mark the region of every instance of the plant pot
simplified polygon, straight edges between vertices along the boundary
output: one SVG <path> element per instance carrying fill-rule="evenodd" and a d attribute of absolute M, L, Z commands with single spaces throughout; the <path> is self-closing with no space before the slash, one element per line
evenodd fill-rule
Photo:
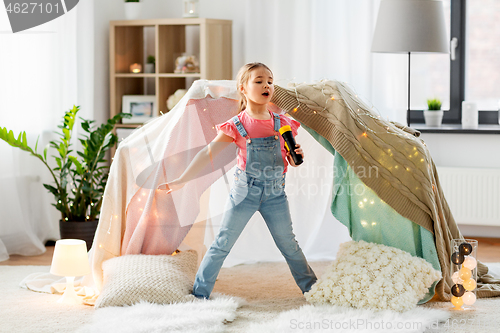
<path fill-rule="evenodd" d="M 61 239 L 80 239 L 86 241 L 87 251 L 90 250 L 98 224 L 98 220 L 91 221 L 81 222 L 68 221 L 64 222 L 60 219 L 59 223 Z"/>
<path fill-rule="evenodd" d="M 425 124 L 430 127 L 440 127 L 442 122 L 443 114 L 443 110 L 424 110 L 424 112 Z"/>
<path fill-rule="evenodd" d="M 153 63 L 147 63 L 145 66 L 145 73 L 155 73 L 155 68 Z"/>
<path fill-rule="evenodd" d="M 142 3 L 140 2 L 126 2 L 124 3 L 125 7 L 125 16 L 127 20 L 131 20 L 138 19 L 140 16 L 142 9 Z"/>

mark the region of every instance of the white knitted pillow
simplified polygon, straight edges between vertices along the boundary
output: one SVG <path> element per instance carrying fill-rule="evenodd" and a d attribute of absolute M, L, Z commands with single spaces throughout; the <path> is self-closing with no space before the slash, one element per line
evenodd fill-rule
<path fill-rule="evenodd" d="M 191 292 L 197 267 L 197 252 L 190 250 L 181 252 L 175 255 L 126 255 L 107 260 L 103 264 L 103 288 L 95 304 L 95 308 L 130 305 L 143 301 L 160 304 L 189 301 L 195 299 Z"/>
<path fill-rule="evenodd" d="M 350 241 L 340 245 L 337 258 L 318 281 L 313 285 L 310 291 L 305 294 L 307 301 L 314 304 L 331 303 L 336 305 L 377 310 L 389 309 L 400 312 L 414 308 L 420 299 L 425 296 L 433 282 L 441 278 L 441 272 L 434 269 L 431 264 L 421 258 L 415 257 L 405 251 L 392 247 L 373 243 Z"/>

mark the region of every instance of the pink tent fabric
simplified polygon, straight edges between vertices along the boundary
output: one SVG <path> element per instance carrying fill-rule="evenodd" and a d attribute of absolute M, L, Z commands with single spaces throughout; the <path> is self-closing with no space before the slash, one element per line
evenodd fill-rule
<path fill-rule="evenodd" d="M 214 126 L 225 121 L 237 112 L 237 101 L 225 98 L 215 99 L 207 97 L 199 100 L 192 99 L 188 102 L 183 116 L 172 130 L 169 137 L 165 139 L 165 152 L 162 159 L 153 163 L 138 176 L 137 181 L 140 187 L 128 204 L 126 211 L 126 226 L 120 254 L 170 254 L 175 251 L 192 227 L 200 210 L 200 198 L 213 182 L 221 176 L 235 164 L 236 151 L 233 144 L 220 154 L 212 165 L 206 167 L 195 181 L 191 181 L 178 191 L 166 195 L 166 191 L 156 189 L 158 185 L 175 179 L 180 176 L 199 151 L 217 135 Z M 201 131 L 193 133 L 190 128 L 190 124 L 197 121 L 201 124 Z M 192 136 L 200 136 L 203 144 L 199 145 L 199 139 Z"/>

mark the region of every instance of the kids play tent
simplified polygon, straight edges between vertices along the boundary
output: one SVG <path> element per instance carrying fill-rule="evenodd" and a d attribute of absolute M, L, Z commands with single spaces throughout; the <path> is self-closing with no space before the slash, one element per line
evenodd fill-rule
<path fill-rule="evenodd" d="M 440 299 L 447 300 L 450 296 L 449 244 L 452 238 L 462 237 L 454 221 L 441 189 L 434 164 L 427 148 L 416 131 L 383 119 L 344 83 L 333 81 L 323 81 L 312 84 L 293 85 L 287 88 L 277 86 L 271 107 L 273 112 L 286 113 L 303 124 L 298 139 L 307 154 L 304 165 L 289 171 L 287 187 L 295 233 L 309 260 L 328 259 L 324 248 L 336 249 L 333 216 L 347 227 L 351 238 L 393 246 L 425 259 L 442 272 L 444 278 L 435 286 Z M 235 81 L 215 81 L 199 80 L 194 83 L 180 102 L 169 112 L 145 124 L 120 143 L 113 160 L 91 255 L 94 282 L 99 290 L 102 285 L 102 264 L 106 259 L 129 254 L 170 254 L 177 250 L 195 249 L 201 258 L 216 232 L 233 177 L 231 171 L 236 163 L 236 147 L 232 144 L 222 152 L 196 178 L 181 189 L 168 194 L 157 186 L 179 177 L 197 153 L 216 136 L 215 125 L 226 121 L 239 112 Z M 269 236 L 260 230 L 237 241 L 253 243 L 255 251 L 240 252 L 239 262 L 250 262 L 262 256 L 269 259 L 272 253 L 262 240 Z M 480 264 L 478 296 L 492 296 L 499 293 L 496 285 L 487 285 L 486 266 Z M 316 184 L 314 194 L 309 186 L 303 190 L 305 184 Z M 423 302 L 433 296 L 433 287 Z M 327 192 L 321 191 L 327 181 Z M 298 170 L 307 170 L 306 174 L 300 174 Z M 325 174 L 317 170 L 329 170 Z"/>

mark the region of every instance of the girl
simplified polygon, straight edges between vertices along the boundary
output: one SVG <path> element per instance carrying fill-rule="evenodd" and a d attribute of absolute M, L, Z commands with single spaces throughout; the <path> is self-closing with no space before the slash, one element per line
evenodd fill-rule
<path fill-rule="evenodd" d="M 285 116 L 280 116 L 267 110 L 274 91 L 272 72 L 267 66 L 261 63 L 250 63 L 241 68 L 237 77 L 237 88 L 240 95 L 240 113 L 226 122 L 216 126 L 218 133 L 214 140 L 196 155 L 181 177 L 167 184 L 168 193 L 183 187 L 186 182 L 194 178 L 210 161 L 214 157 L 233 141 L 239 148 L 234 184 L 227 202 L 219 233 L 202 260 L 194 282 L 193 293 L 197 298 L 209 298 L 223 262 L 247 223 L 255 212 L 259 211 L 263 217 L 277 246 L 285 258 L 293 276 L 302 293 L 309 291 L 317 279 L 296 240 L 293 231 L 287 198 L 284 189 L 287 164 L 295 165 L 291 156 L 284 147 L 284 141 L 278 131 L 281 126 L 289 125 L 296 135 L 300 123 Z M 298 143 L 294 152 L 305 156 Z"/>

